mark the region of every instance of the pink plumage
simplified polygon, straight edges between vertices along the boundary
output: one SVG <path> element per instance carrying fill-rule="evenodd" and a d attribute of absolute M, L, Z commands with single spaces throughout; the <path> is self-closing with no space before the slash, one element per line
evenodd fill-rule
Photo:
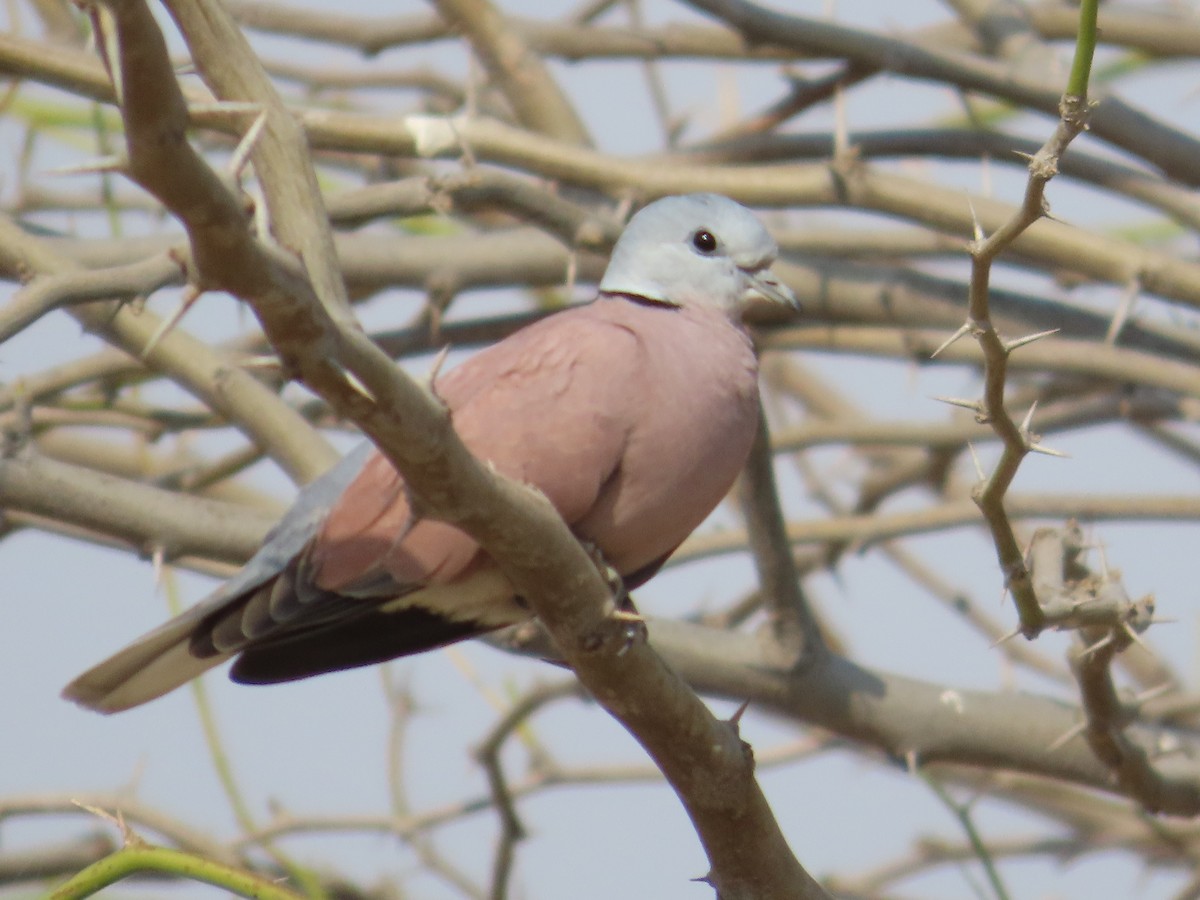
<path fill-rule="evenodd" d="M 794 305 L 794 297 L 770 273 L 776 245 L 749 211 L 715 194 L 658 200 L 635 216 L 616 247 L 596 302 L 548 317 L 481 352 L 436 381 L 435 390 L 451 411 L 453 425 L 471 451 L 504 474 L 540 488 L 578 537 L 594 545 L 630 588 L 646 581 L 727 493 L 745 461 L 757 427 L 757 359 L 738 314 L 752 295 Z M 301 493 L 296 504 L 243 570 L 204 601 L 77 678 L 64 692 L 73 700 L 108 713 L 146 702 L 233 656 L 235 681 L 265 683 L 294 679 L 414 653 L 526 619 L 532 614 L 485 552 L 467 533 L 440 521 L 412 519 L 400 474 L 375 450 L 356 453 Z"/>
<path fill-rule="evenodd" d="M 757 362 L 747 335 L 718 311 L 639 304 L 623 300 L 603 300 L 547 318 L 473 357 L 436 383 L 435 390 L 451 410 L 454 427 L 470 450 L 502 473 L 540 488 L 579 537 L 598 545 L 610 565 L 623 574 L 636 572 L 668 555 L 707 515 L 728 490 L 746 458 L 757 422 Z M 398 582 L 451 582 L 477 561 L 478 547 L 466 534 L 439 523 L 423 522 L 411 527 L 398 473 L 377 452 L 331 511 L 311 550 L 316 584 L 332 591 L 384 570 Z"/>

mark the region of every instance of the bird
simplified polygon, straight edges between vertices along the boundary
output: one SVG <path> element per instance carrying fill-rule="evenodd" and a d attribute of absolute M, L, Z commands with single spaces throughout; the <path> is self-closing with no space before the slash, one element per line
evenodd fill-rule
<path fill-rule="evenodd" d="M 661 198 L 634 213 L 617 240 L 593 301 L 551 314 L 484 349 L 430 382 L 467 449 L 496 470 L 542 491 L 577 538 L 594 550 L 628 591 L 645 583 L 727 494 L 748 457 L 760 417 L 757 356 L 741 314 L 755 298 L 798 310 L 796 296 L 772 273 L 778 245 L 753 212 L 725 196 L 700 193 Z M 73 702 L 104 713 L 122 711 L 157 698 L 232 658 L 231 679 L 248 685 L 277 683 L 387 661 L 528 621 L 534 614 L 475 539 L 448 523 L 413 515 L 400 474 L 372 444 L 364 442 L 303 490 L 248 563 L 208 597 L 79 676 L 62 693 Z"/>

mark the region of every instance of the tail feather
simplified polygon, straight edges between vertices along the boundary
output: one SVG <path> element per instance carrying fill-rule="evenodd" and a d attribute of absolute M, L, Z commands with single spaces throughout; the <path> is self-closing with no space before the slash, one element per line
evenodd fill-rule
<path fill-rule="evenodd" d="M 197 624 L 196 616 L 185 612 L 146 635 L 113 656 L 90 669 L 71 682 L 63 691 L 63 696 L 85 707 L 107 714 L 125 710 L 162 696 L 228 659 L 232 654 L 198 657 L 190 651 L 191 636 Z"/>
<path fill-rule="evenodd" d="M 231 670 L 230 677 L 236 682 L 247 684 L 269 684 L 289 681 L 374 664 L 425 651 L 494 630 L 502 625 L 483 625 L 474 621 L 456 621 L 417 607 L 389 612 L 367 609 L 338 621 L 336 631 L 328 632 L 320 628 L 288 634 L 277 639 L 247 644 Z"/>
<path fill-rule="evenodd" d="M 239 656 L 230 676 L 240 682 L 266 684 L 361 666 L 427 650 L 529 619 L 530 615 L 500 571 L 489 567 L 447 584 L 416 586 L 377 579 L 369 583 L 376 596 L 347 595 L 317 587 L 296 574 L 295 567 L 305 561 L 296 558 L 253 563 L 203 601 L 82 674 L 64 689 L 65 698 L 102 713 L 120 712 L 160 697 L 221 663 Z"/>

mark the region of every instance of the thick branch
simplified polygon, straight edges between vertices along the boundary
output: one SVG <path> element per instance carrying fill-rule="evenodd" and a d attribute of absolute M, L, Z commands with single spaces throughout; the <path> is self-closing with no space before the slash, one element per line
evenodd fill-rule
<path fill-rule="evenodd" d="M 252 511 L 243 506 L 176 493 L 54 460 L 23 450 L 16 456 L 0 459 L 0 508 L 24 511 L 90 529 L 127 541 L 147 557 L 160 549 L 168 558 L 182 554 L 239 563 L 244 562 L 258 547 L 275 518 Z"/>

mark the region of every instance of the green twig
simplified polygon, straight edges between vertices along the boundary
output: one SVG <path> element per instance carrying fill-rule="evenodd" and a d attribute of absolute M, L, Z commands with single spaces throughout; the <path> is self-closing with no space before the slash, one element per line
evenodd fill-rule
<path fill-rule="evenodd" d="M 1009 895 L 985 842 L 975 826 L 967 804 L 959 804 L 937 780 L 927 772 L 918 770 L 916 774 L 928 785 L 938 798 L 955 816 L 962 827 L 988 879 L 997 900 L 1009 900 Z"/>
<path fill-rule="evenodd" d="M 191 853 L 134 842 L 88 866 L 59 887 L 51 894 L 49 900 L 74 900 L 92 896 L 106 887 L 132 875 L 143 872 L 155 872 L 213 885 L 240 896 L 260 900 L 301 900 L 301 896 L 262 877 Z"/>
<path fill-rule="evenodd" d="M 1087 96 L 1094 53 L 1097 40 L 1097 21 L 1099 0 L 1080 0 L 1080 14 L 1075 53 L 1066 89 L 1066 95 L 1084 98 Z"/>

